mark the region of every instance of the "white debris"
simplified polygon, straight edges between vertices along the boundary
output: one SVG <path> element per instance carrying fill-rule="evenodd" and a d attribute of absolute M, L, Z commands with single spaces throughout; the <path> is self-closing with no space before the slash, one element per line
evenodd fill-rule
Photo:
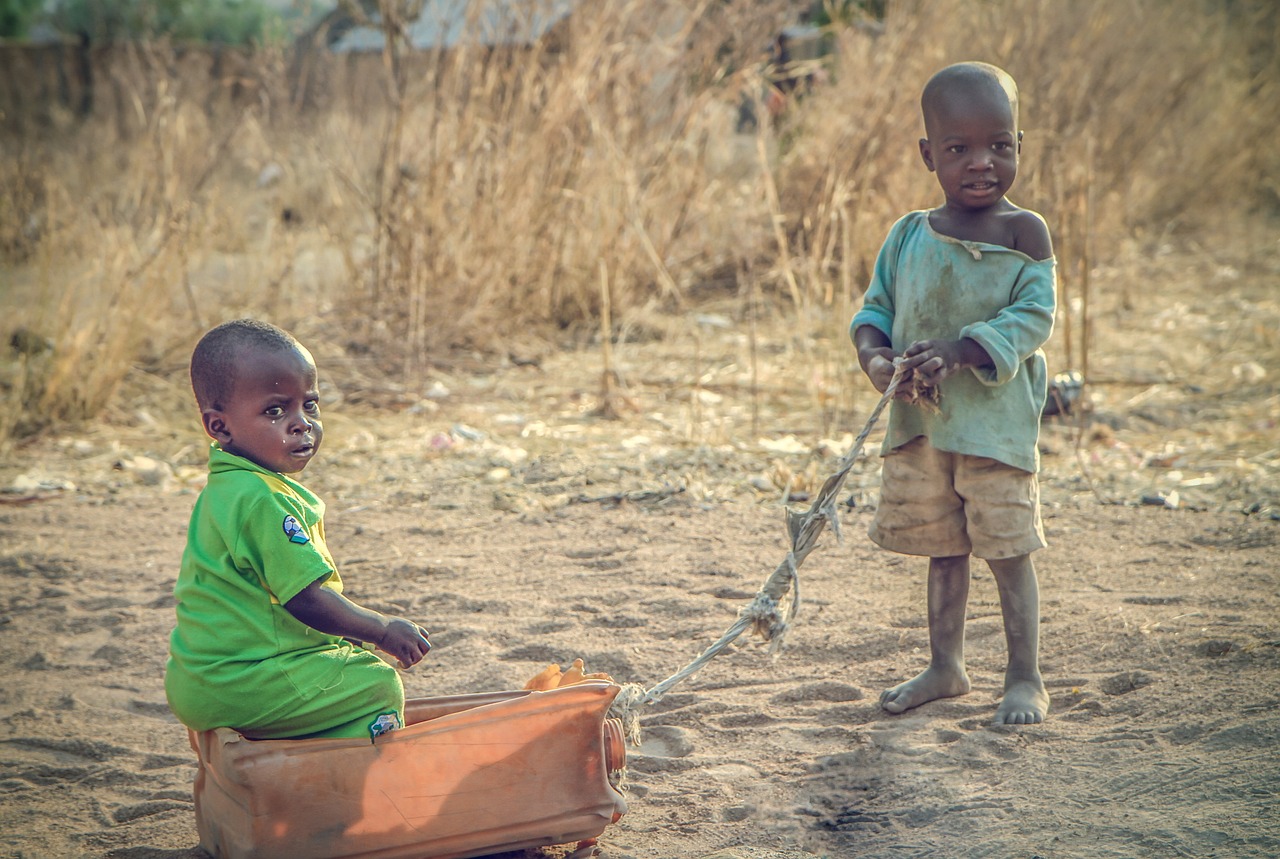
<path fill-rule="evenodd" d="M 37 492 L 58 491 L 75 491 L 76 485 L 67 479 L 31 474 L 21 474 L 16 477 L 10 485 L 4 491 L 8 493 L 19 494 L 29 494 Z"/>

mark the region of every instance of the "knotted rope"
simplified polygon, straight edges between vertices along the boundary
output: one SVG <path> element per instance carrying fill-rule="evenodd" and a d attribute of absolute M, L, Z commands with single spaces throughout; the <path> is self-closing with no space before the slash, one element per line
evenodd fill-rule
<path fill-rule="evenodd" d="M 867 438 L 887 404 L 892 400 L 903 377 L 901 359 L 897 359 L 891 381 L 857 437 L 842 458 L 835 473 L 828 477 L 808 510 L 804 512 L 786 510 L 786 524 L 790 545 L 786 555 L 747 606 L 740 610 L 737 619 L 717 640 L 686 666 L 647 690 L 638 684 L 625 684 L 613 703 L 610 713 L 621 720 L 628 740 L 636 746 L 640 743 L 639 709 L 643 706 L 658 701 L 677 684 L 697 672 L 749 628 L 769 643 L 769 652 L 776 655 L 800 606 L 798 569 L 815 546 L 826 525 L 830 523 L 838 541 L 841 537 L 836 499 Z"/>

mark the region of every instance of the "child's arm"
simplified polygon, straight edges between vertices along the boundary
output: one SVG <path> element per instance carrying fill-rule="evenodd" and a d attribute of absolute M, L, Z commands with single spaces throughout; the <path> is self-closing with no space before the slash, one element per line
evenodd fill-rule
<path fill-rule="evenodd" d="M 322 587 L 318 578 L 286 603 L 284 607 L 297 620 L 323 633 L 369 642 L 397 659 L 403 668 L 407 668 L 419 662 L 431 648 L 426 631 L 407 619 L 385 615 L 358 605 L 332 589 Z"/>
<path fill-rule="evenodd" d="M 980 362 L 963 361 L 963 366 L 971 367 L 982 382 L 988 385 L 1002 384 L 1015 376 L 1021 363 L 1048 340 L 1052 331 L 1056 305 L 1056 267 L 1050 233 L 1042 217 L 1030 210 L 1019 210 L 1014 221 L 1015 236 L 1014 247 L 1037 261 L 1025 266 L 1014 285 L 1009 304 L 992 319 L 967 325 L 958 332 L 961 343 L 967 341 L 983 355 Z"/>
<path fill-rule="evenodd" d="M 895 287 L 897 275 L 897 264 L 905 239 L 924 213 L 916 212 L 903 216 L 893 226 L 878 253 L 871 280 L 863 297 L 863 304 L 850 323 L 850 335 L 856 348 L 860 365 L 877 390 L 883 393 L 891 382 L 894 372 L 893 361 L 899 356 L 892 347 L 891 333 L 895 316 Z M 905 397 L 907 392 L 903 389 L 899 396 Z"/>

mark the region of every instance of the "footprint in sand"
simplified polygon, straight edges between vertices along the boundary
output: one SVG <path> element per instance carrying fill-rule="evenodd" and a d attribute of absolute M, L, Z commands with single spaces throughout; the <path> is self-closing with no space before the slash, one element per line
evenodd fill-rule
<path fill-rule="evenodd" d="M 37 754 L 46 753 L 52 760 L 63 764 L 80 761 L 90 761 L 96 763 L 106 762 L 122 754 L 129 753 L 128 749 L 105 742 L 77 737 L 56 738 L 40 737 L 15 737 L 3 741 L 7 747 L 17 750 L 23 750 Z"/>
<path fill-rule="evenodd" d="M 689 737 L 689 732 L 682 728 L 670 726 L 655 726 L 645 730 L 643 740 L 639 748 L 633 755 L 667 758 L 678 758 L 688 756 L 693 750 L 693 744 Z"/>
<path fill-rule="evenodd" d="M 3 785 L 8 792 L 38 788 L 63 788 L 73 785 L 80 787 L 133 788 L 148 784 L 148 777 L 130 767 L 113 765 L 132 754 L 131 750 L 104 742 L 80 738 L 17 737 L 0 742 L 0 767 L 8 773 Z"/>
<path fill-rule="evenodd" d="M 642 735 L 642 741 L 639 748 L 628 750 L 628 767 L 639 772 L 683 771 L 691 768 L 695 763 L 684 759 L 691 754 L 694 748 L 689 732 L 683 728 L 665 725 L 644 728 Z"/>
<path fill-rule="evenodd" d="M 862 689 L 852 685 L 835 681 L 821 681 L 802 685 L 784 691 L 772 697 L 771 703 L 780 704 L 799 703 L 803 704 L 818 703 L 839 703 L 856 701 L 865 697 Z"/>
<path fill-rule="evenodd" d="M 1135 670 L 1120 673 L 1103 679 L 1099 685 L 1103 692 L 1113 696 L 1124 695 L 1156 682 L 1156 677 L 1144 671 Z"/>
<path fill-rule="evenodd" d="M 121 806 L 115 809 L 109 814 L 114 824 L 124 824 L 167 812 L 176 811 L 185 814 L 191 813 L 193 805 L 191 800 L 159 799 Z"/>

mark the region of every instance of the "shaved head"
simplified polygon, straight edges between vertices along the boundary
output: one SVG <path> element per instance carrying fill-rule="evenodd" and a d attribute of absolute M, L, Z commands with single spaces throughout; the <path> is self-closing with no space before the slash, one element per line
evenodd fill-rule
<path fill-rule="evenodd" d="M 979 104 L 1007 107 L 1015 129 L 1018 121 L 1018 91 L 1015 81 L 1007 72 L 993 65 L 979 62 L 963 62 L 946 67 L 935 74 L 926 84 L 921 97 L 921 106 L 927 135 L 932 136 L 930 129 L 940 115 Z"/>
<path fill-rule="evenodd" d="M 286 331 L 268 323 L 252 319 L 241 319 L 222 324 L 212 329 L 203 336 L 193 351 L 190 368 L 191 383 L 200 409 L 225 409 L 234 389 L 239 361 L 252 360 L 252 354 L 264 351 L 282 351 L 300 348 L 297 340 Z"/>

